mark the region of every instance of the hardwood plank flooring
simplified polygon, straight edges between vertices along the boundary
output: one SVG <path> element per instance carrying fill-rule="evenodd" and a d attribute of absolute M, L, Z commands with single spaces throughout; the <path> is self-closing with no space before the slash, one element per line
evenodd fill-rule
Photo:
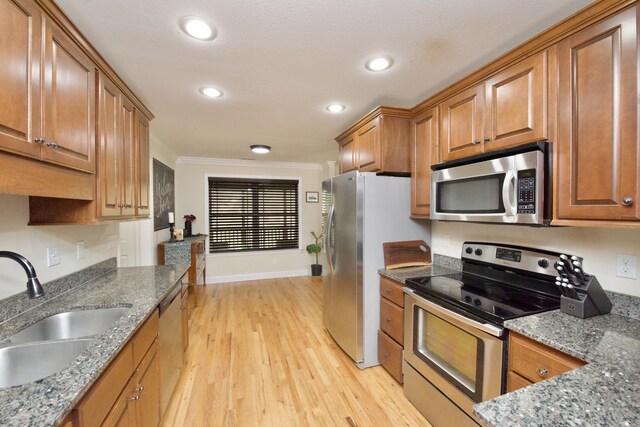
<path fill-rule="evenodd" d="M 341 350 L 322 326 L 322 278 L 296 277 L 195 287 L 198 304 L 190 319 L 190 338 L 186 365 L 163 420 L 164 426 L 422 426 L 430 425 L 404 396 L 401 386 L 380 366 L 359 370 L 347 355 Z"/>

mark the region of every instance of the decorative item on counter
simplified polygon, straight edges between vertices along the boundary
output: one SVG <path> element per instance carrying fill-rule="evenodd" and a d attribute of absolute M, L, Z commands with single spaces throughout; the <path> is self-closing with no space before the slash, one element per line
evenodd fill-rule
<path fill-rule="evenodd" d="M 319 253 L 321 252 L 322 248 L 319 243 L 322 239 L 323 233 L 319 235 L 312 231 L 311 233 L 315 240 L 315 243 L 307 245 L 306 249 L 309 254 L 315 254 L 316 263 L 311 265 L 312 276 L 322 276 L 322 266 L 319 262 Z"/>
<path fill-rule="evenodd" d="M 196 216 L 192 214 L 186 214 L 188 215 L 184 215 L 185 224 L 184 233 L 184 237 L 190 237 L 193 235 L 192 232 L 192 221 L 196 221 Z"/>
<path fill-rule="evenodd" d="M 175 231 L 175 222 L 174 213 L 169 211 L 168 216 L 170 233 L 170 237 L 169 242 L 175 242 L 174 229 Z"/>
<path fill-rule="evenodd" d="M 583 319 L 611 312 L 612 304 L 608 297 L 595 276 L 585 273 L 582 267 L 582 259 L 576 256 L 568 256 L 561 253 L 560 259 L 554 266 L 560 275 L 556 279 L 556 284 L 562 293 L 560 310 L 564 313 L 572 315 Z"/>
<path fill-rule="evenodd" d="M 174 232 L 175 239 L 178 241 L 183 241 L 184 237 L 184 233 L 182 229 L 175 229 Z"/>
<path fill-rule="evenodd" d="M 385 265 L 385 269 L 389 270 L 406 267 L 423 266 L 428 266 L 432 264 L 431 251 L 429 245 L 422 240 L 416 240 L 412 241 L 388 242 L 383 243 L 383 248 Z"/>

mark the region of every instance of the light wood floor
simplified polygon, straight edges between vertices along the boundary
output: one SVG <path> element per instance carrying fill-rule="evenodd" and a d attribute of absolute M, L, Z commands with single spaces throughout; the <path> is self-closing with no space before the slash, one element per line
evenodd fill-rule
<path fill-rule="evenodd" d="M 198 306 L 192 314 L 190 322 L 190 341 L 185 369 L 165 415 L 163 426 L 430 426 L 403 395 L 402 387 L 380 366 L 360 371 L 322 327 L 322 278 L 296 277 L 279 279 L 197 286 Z"/>

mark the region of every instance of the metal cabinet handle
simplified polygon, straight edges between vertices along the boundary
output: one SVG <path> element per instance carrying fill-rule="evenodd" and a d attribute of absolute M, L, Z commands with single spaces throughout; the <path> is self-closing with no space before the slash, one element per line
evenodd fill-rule
<path fill-rule="evenodd" d="M 383 356 L 385 359 L 389 357 L 390 354 L 387 352 L 386 354 L 385 352 Z"/>
<path fill-rule="evenodd" d="M 632 197 L 626 196 L 627 197 L 623 197 L 622 201 L 622 205 L 627 206 L 631 206 L 633 203 L 634 202 Z"/>
<path fill-rule="evenodd" d="M 135 391 L 133 392 L 140 392 L 144 390 L 144 386 L 142 385 L 137 388 L 133 390 Z"/>
<path fill-rule="evenodd" d="M 46 144 L 46 145 L 54 149 L 56 149 L 58 146 L 57 142 L 55 140 L 47 143 Z"/>
<path fill-rule="evenodd" d="M 121 207 L 128 208 L 132 208 L 132 205 L 130 204 L 126 204 Z"/>
<path fill-rule="evenodd" d="M 386 291 L 387 294 L 389 294 L 393 291 L 389 288 L 387 288 Z"/>
<path fill-rule="evenodd" d="M 43 137 L 36 137 L 35 139 L 34 137 L 34 142 L 42 144 L 46 143 L 46 139 Z"/>
<path fill-rule="evenodd" d="M 127 399 L 130 401 L 135 401 L 139 400 L 140 396 L 136 395 L 138 396 L 135 396 Z"/>
<path fill-rule="evenodd" d="M 138 209 L 141 209 L 145 207 L 142 205 L 137 206 Z"/>
<path fill-rule="evenodd" d="M 484 142 L 490 142 L 491 140 L 491 138 L 490 137 L 486 137 L 485 135 L 484 140 Z"/>
<path fill-rule="evenodd" d="M 480 144 L 481 141 L 479 139 L 475 139 L 473 142 L 474 145 L 476 145 Z"/>
<path fill-rule="evenodd" d="M 537 371 L 540 377 L 546 377 L 548 375 L 549 371 L 547 369 L 543 368 L 539 368 Z"/>
<path fill-rule="evenodd" d="M 390 323 L 392 319 L 390 318 L 388 318 L 386 319 L 387 323 Z"/>

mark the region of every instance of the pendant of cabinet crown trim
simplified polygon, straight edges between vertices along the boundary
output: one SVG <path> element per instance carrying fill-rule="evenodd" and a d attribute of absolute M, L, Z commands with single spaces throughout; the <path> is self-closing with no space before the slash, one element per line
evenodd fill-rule
<path fill-rule="evenodd" d="M 543 51 L 519 62 L 496 74 L 485 81 L 469 88 L 443 101 L 441 107 L 440 161 L 448 161 L 480 153 L 504 148 L 547 138 L 548 130 L 547 116 L 548 78 L 547 52 Z"/>
<path fill-rule="evenodd" d="M 638 140 L 638 40 L 637 35 L 638 7 L 634 6 L 608 18 L 573 35 L 559 43 L 559 116 L 558 120 L 557 217 L 562 220 L 608 220 L 637 221 L 640 217 L 640 185 L 638 178 L 640 159 L 640 144 Z"/>

